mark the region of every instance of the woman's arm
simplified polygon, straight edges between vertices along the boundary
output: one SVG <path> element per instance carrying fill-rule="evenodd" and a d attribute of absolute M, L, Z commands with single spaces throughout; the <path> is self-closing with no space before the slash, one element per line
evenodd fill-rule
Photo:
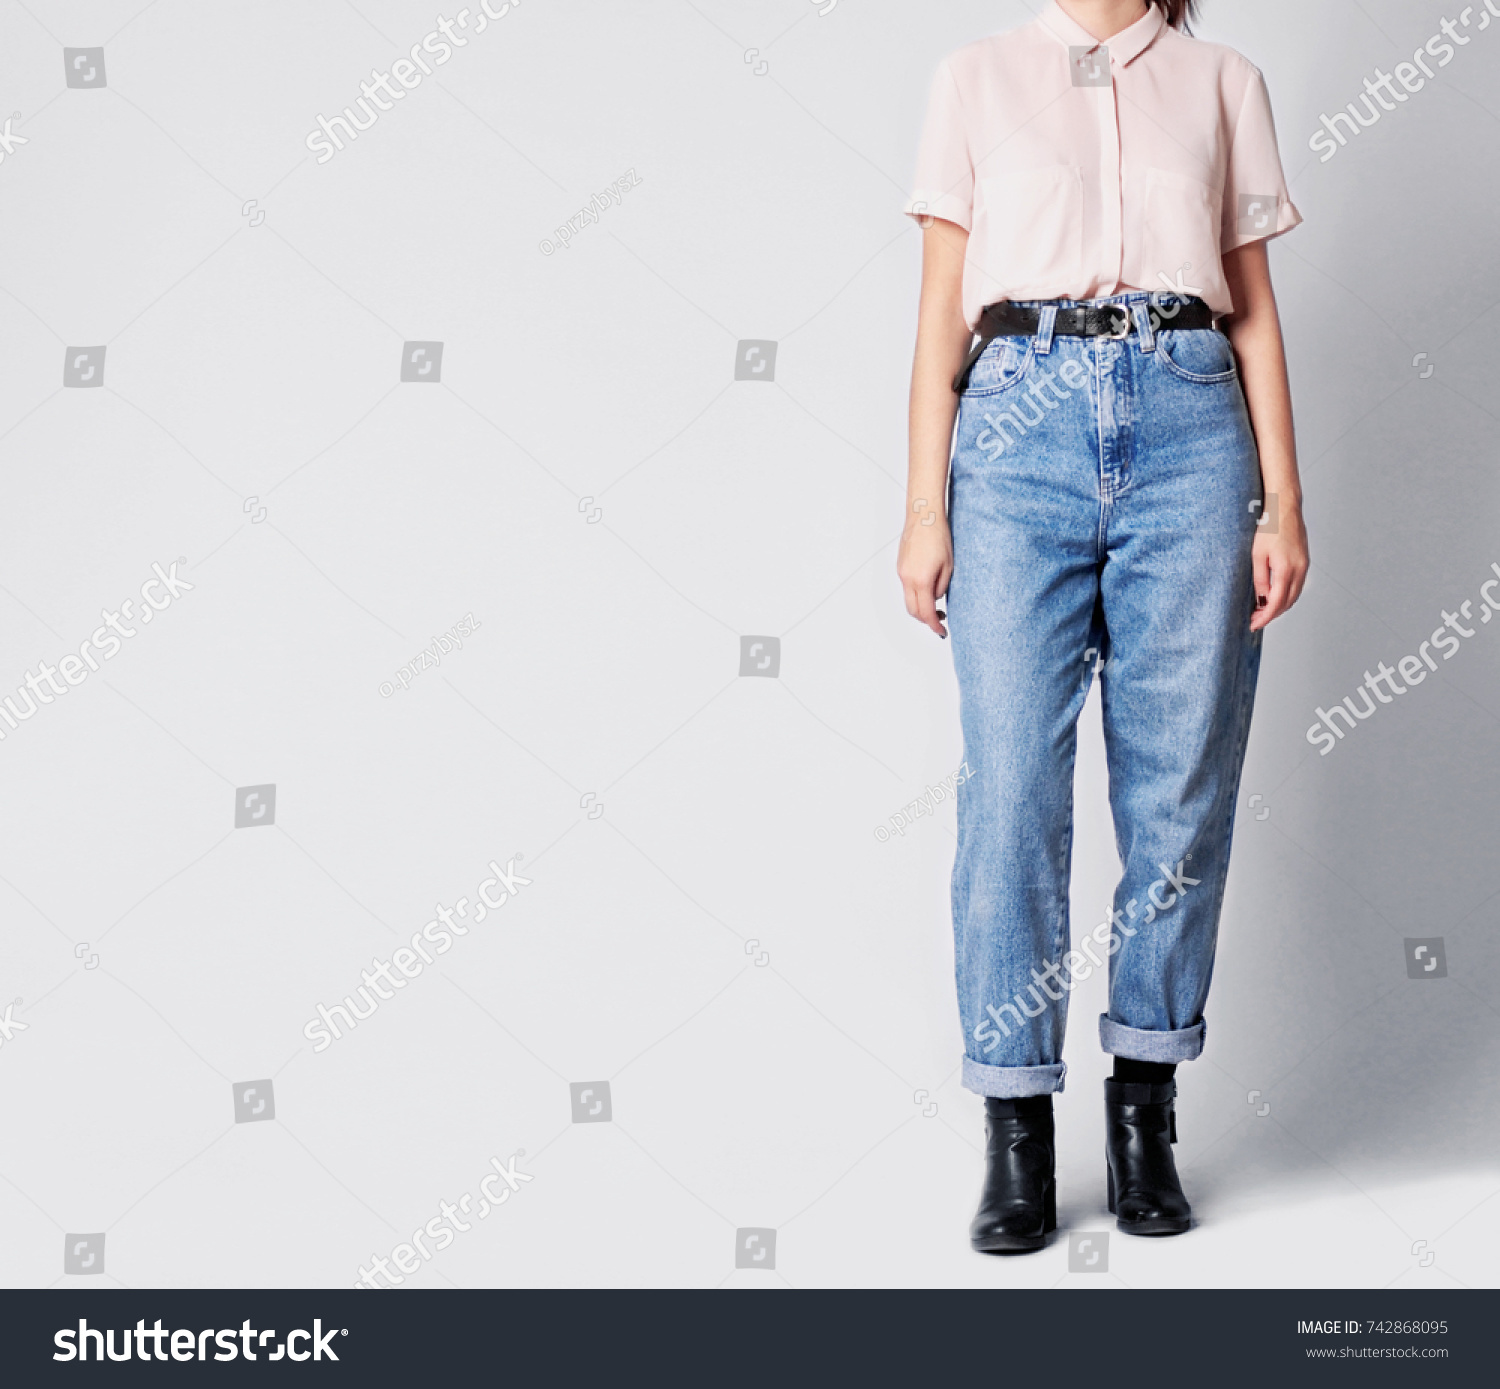
<path fill-rule="evenodd" d="M 1261 630 L 1294 604 L 1302 592 L 1309 565 L 1307 538 L 1302 515 L 1302 492 L 1298 473 L 1291 401 L 1281 327 L 1270 273 L 1266 241 L 1259 241 L 1237 249 L 1224 257 L 1225 275 L 1237 310 L 1223 325 L 1237 357 L 1252 427 L 1257 441 L 1265 495 L 1277 497 L 1277 533 L 1256 532 L 1252 554 L 1257 610 L 1251 618 L 1251 631 Z"/>
<path fill-rule="evenodd" d="M 962 278 L 968 233 L 955 223 L 931 218 L 924 229 L 922 286 L 910 401 L 909 472 L 906 519 L 897 565 L 909 614 L 943 637 L 948 636 L 936 608 L 936 600 L 946 593 L 953 567 L 952 546 L 946 514 L 946 495 L 951 442 L 958 400 L 951 387 L 973 340 L 962 313 Z"/>

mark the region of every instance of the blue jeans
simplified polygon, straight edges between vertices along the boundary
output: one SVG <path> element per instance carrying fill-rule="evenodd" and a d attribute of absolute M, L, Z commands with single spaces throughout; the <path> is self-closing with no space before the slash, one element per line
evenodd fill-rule
<path fill-rule="evenodd" d="M 983 1096 L 1018 1097 L 1062 1091 L 1066 1068 L 1061 1058 L 1070 990 L 1098 968 L 1109 968 L 1109 1010 L 1099 1021 L 1104 1051 L 1144 1061 L 1179 1062 L 1199 1056 L 1241 771 L 1259 666 L 1261 638 L 1248 630 L 1255 603 L 1250 553 L 1263 494 L 1257 452 L 1230 344 L 1217 330 L 1173 331 L 1167 318 L 1153 326 L 1146 294 L 1128 293 L 1106 301 L 1128 304 L 1140 334 L 1122 339 L 1053 337 L 1054 310 L 1045 305 L 1037 336 L 994 339 L 976 365 L 960 407 L 948 498 L 955 558 L 947 609 L 960 694 L 967 778 L 958 789 L 958 846 L 952 880 L 957 986 L 965 1044 L 962 1084 Z M 1123 872 L 1110 915 L 1072 945 L 1068 902 L 1077 721 L 1094 675 L 1101 679 L 1110 800 Z"/>

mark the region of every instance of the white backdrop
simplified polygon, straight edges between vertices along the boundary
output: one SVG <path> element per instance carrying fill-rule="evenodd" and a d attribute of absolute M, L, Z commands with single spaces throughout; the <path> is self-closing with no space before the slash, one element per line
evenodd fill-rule
<path fill-rule="evenodd" d="M 1434 0 L 1209 0 L 1201 36 L 1236 46 L 1267 72 L 1301 228 L 1272 248 L 1291 356 L 1315 567 L 1303 603 L 1269 631 L 1204 1057 L 1180 1072 L 1179 1162 L 1200 1226 L 1182 1240 L 1108 1240 L 1104 1267 L 1069 1273 L 1069 1242 L 1112 1228 L 1103 1203 L 1099 978 L 1076 997 L 1059 1113 L 1061 1233 L 1047 1253 L 1005 1261 L 970 1254 L 965 1233 L 980 1179 L 981 1102 L 960 1089 L 947 888 L 954 839 L 951 799 L 884 842 L 876 833 L 961 760 L 950 651 L 905 616 L 895 578 L 921 234 L 901 214 L 933 66 L 954 47 L 1031 17 L 1024 0 L 526 0 L 431 44 L 432 8 L 407 1 L 0 0 L 0 683 L 20 718 L 0 724 L 0 1282 L 347 1287 L 379 1256 L 402 1285 L 1492 1286 L 1499 1223 L 1496 776 L 1500 631 L 1479 623 L 1479 588 L 1500 560 L 1492 351 L 1500 30 L 1471 30 L 1427 87 L 1323 163 L 1308 144 L 1320 121 L 1441 30 Z M 1392 666 L 1468 600 L 1473 637 L 1427 681 L 1320 755 L 1304 732 L 1383 660 Z M 1094 701 L 1079 752 L 1075 930 L 1100 920 L 1117 874 Z M 304 139 L 415 46 L 433 72 L 369 98 L 377 120 L 320 162 Z M 336 1041 L 303 1030 L 381 960 L 400 987 Z M 492 859 L 514 887 L 502 909 L 476 912 Z M 467 897 L 468 935 L 441 925 Z"/>

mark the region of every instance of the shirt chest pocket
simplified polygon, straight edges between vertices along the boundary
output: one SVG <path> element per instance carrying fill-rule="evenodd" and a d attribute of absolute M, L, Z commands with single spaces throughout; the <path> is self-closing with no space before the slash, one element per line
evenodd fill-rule
<path fill-rule="evenodd" d="M 1220 252 L 1221 230 L 1221 195 L 1216 189 L 1192 177 L 1151 166 L 1147 178 L 1142 243 L 1144 288 L 1156 290 L 1181 285 L 1188 291 L 1216 301 L 1223 287 Z"/>
<path fill-rule="evenodd" d="M 981 243 L 987 263 L 981 269 L 1004 289 L 1006 297 L 1013 299 L 1059 297 L 1067 294 L 1081 278 L 1083 257 L 1083 169 L 1066 164 L 1021 170 L 981 181 L 982 208 L 977 210 L 985 222 Z"/>

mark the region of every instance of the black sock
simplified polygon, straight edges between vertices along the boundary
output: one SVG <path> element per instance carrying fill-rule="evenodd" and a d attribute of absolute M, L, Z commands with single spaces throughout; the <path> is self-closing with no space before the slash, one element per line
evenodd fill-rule
<path fill-rule="evenodd" d="M 1051 1092 L 1044 1095 L 1010 1099 L 985 1098 L 985 1110 L 991 1117 L 1005 1118 L 1032 1117 L 1043 1114 L 1049 1115 L 1053 1114 L 1053 1100 Z"/>
<path fill-rule="evenodd" d="M 1173 1079 L 1176 1067 L 1175 1063 L 1153 1063 L 1115 1056 L 1113 1078 L 1117 1081 L 1152 1084 L 1163 1084 Z"/>

